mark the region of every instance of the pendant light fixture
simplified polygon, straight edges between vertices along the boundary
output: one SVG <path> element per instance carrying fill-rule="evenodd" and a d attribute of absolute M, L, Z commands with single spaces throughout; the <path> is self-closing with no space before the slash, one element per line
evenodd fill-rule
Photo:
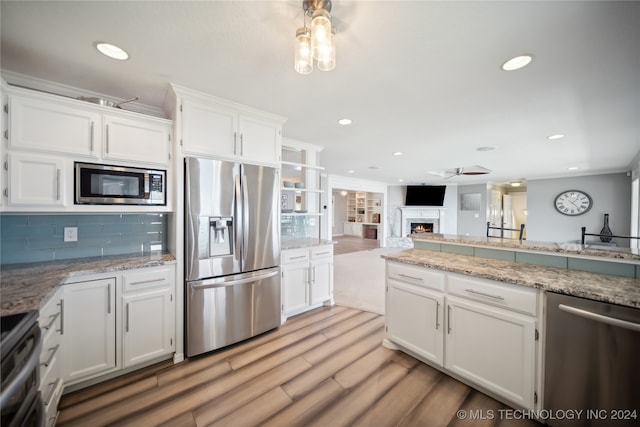
<path fill-rule="evenodd" d="M 296 71 L 301 74 L 310 74 L 313 70 L 313 62 L 316 61 L 318 69 L 325 71 L 334 70 L 336 61 L 335 34 L 335 29 L 332 25 L 330 12 L 331 8 L 331 0 L 304 0 L 303 3 L 303 26 L 296 31 L 295 58 L 294 66 Z M 311 28 L 306 27 L 306 16 L 311 16 Z"/>

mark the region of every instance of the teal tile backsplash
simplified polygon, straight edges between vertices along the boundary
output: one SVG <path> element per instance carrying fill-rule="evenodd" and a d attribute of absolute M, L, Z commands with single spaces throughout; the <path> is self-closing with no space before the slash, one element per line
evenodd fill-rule
<path fill-rule="evenodd" d="M 74 215 L 18 215 L 2 214 L 0 218 L 0 264 L 5 264 L 79 258 L 108 255 L 117 255 L 166 249 L 167 229 L 167 214 L 104 214 L 94 215 L 90 214 Z M 78 227 L 78 242 L 63 242 L 64 227 Z"/>

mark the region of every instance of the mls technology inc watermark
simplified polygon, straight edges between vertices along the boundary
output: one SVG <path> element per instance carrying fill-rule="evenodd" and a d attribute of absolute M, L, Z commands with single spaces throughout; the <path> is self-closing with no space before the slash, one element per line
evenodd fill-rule
<path fill-rule="evenodd" d="M 638 410 L 632 410 L 622 409 L 616 410 L 594 409 L 584 410 L 580 409 L 554 410 L 528 410 L 508 409 L 486 410 L 482 409 L 474 410 L 467 410 L 461 409 L 456 412 L 456 418 L 463 420 L 491 420 L 495 419 L 506 420 L 538 420 L 542 421 L 563 420 L 607 420 L 615 422 L 617 420 L 634 420 L 638 419 Z"/>

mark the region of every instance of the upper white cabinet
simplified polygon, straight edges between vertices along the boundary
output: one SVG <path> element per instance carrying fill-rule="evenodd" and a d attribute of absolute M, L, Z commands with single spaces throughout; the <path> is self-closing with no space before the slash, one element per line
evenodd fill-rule
<path fill-rule="evenodd" d="M 100 133 L 101 117 L 98 112 L 72 105 L 69 101 L 62 98 L 58 100 L 38 94 L 34 95 L 20 94 L 22 95 L 9 95 L 8 102 L 9 123 L 8 134 L 10 148 L 34 150 L 44 152 L 67 154 L 84 157 L 97 157 L 96 147 Z"/>
<path fill-rule="evenodd" d="M 169 162 L 171 126 L 167 124 L 149 120 L 138 119 L 134 120 L 130 118 L 110 115 L 104 115 L 104 131 L 103 158 L 113 160 L 133 161 L 149 164 L 165 165 Z"/>
<path fill-rule="evenodd" d="M 64 159 L 54 156 L 49 156 L 20 153 L 10 153 L 6 164 L 8 171 L 8 186 L 4 191 L 4 195 L 8 197 L 9 204 L 17 206 L 30 206 L 34 207 L 61 206 L 65 205 L 66 187 L 66 165 Z"/>
<path fill-rule="evenodd" d="M 260 111 L 208 95 L 172 85 L 177 98 L 178 118 L 182 150 L 185 155 L 213 157 L 258 164 L 263 164 L 279 166 L 282 136 L 281 135 L 284 118 Z"/>

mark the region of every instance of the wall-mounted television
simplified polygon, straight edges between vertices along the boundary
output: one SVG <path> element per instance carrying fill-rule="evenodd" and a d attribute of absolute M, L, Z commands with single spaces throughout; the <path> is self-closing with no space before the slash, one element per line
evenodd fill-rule
<path fill-rule="evenodd" d="M 406 189 L 405 206 L 443 206 L 446 187 L 446 185 L 407 185 Z"/>

